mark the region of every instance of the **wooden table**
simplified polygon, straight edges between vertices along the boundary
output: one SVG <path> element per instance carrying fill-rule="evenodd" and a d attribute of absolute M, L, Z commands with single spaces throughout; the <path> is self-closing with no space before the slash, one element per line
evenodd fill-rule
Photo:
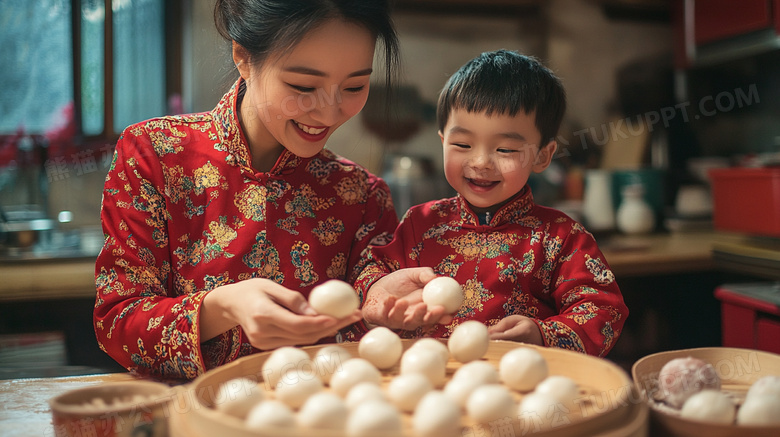
<path fill-rule="evenodd" d="M 127 373 L 115 373 L 84 376 L 53 378 L 39 378 L 6 380 L 0 381 L 0 436 L 7 437 L 54 437 L 54 430 L 51 422 L 52 418 L 49 407 L 48 400 L 67 391 L 108 382 L 124 381 L 133 380 L 132 376 Z"/>
<path fill-rule="evenodd" d="M 743 237 L 738 235 L 705 231 L 699 232 L 660 233 L 636 236 L 614 235 L 598 241 L 601 249 L 614 274 L 617 278 L 679 273 L 708 271 L 716 268 L 713 256 L 713 250 L 718 244 L 742 241 Z"/>

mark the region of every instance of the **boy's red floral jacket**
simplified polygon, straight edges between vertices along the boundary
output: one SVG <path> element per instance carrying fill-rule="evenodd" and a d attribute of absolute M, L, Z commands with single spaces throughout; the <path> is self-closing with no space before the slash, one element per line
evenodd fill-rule
<path fill-rule="evenodd" d="M 437 325 L 433 331 L 404 333 L 409 336 L 447 337 L 460 322 L 472 319 L 492 325 L 509 315 L 523 315 L 536 320 L 547 346 L 565 348 L 603 357 L 614 345 L 619 336 L 628 312 L 613 274 L 592 236 L 579 224 L 561 212 L 534 204 L 531 190 L 527 187 L 493 216 L 488 225 L 480 225 L 477 216 L 460 196 L 431 202 L 411 208 L 406 214 L 394 235 L 392 243 L 382 246 L 373 246 L 364 253 L 363 270 L 355 285 L 362 299 L 372 284 L 387 273 L 406 267 L 431 266 L 437 274 L 454 277 L 464 288 L 466 300 L 450 325 Z"/>

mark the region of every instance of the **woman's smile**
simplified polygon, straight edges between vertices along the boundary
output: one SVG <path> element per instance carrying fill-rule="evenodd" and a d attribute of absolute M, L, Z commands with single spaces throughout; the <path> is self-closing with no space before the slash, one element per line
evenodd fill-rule
<path fill-rule="evenodd" d="M 319 141 L 327 137 L 329 130 L 328 126 L 322 127 L 317 127 L 306 125 L 296 121 L 293 121 L 293 123 L 296 128 L 296 130 L 303 139 L 308 141 L 315 142 Z"/>

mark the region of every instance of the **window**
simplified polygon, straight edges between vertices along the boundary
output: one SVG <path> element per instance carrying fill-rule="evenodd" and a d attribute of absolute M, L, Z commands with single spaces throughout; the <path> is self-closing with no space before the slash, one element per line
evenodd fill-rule
<path fill-rule="evenodd" d="M 3 29 L 0 33 L 0 59 L 5 67 L 0 72 L 0 81 L 4 88 L 0 103 L 0 135 L 9 135 L 21 130 L 26 134 L 40 134 L 67 123 L 75 124 L 76 132 L 84 136 L 113 139 L 128 125 L 152 117 L 166 114 L 168 97 L 180 93 L 179 36 L 179 1 L 161 0 L 37 0 L 0 2 L 0 15 Z"/>
<path fill-rule="evenodd" d="M 72 32 L 70 2 L 61 0 L 38 0 L 33 2 L 23 1 L 0 1 L 0 27 L 0 63 L 4 66 L 0 71 L 0 82 L 4 90 L 0 94 L 0 134 L 12 134 L 20 130 L 25 132 L 40 133 L 56 123 L 60 115 L 73 100 L 73 54 L 71 40 Z"/>

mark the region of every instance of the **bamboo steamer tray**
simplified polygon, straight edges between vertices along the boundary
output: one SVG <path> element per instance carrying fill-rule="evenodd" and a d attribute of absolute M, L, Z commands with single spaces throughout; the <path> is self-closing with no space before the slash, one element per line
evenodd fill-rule
<path fill-rule="evenodd" d="M 654 434 L 673 437 L 695 437 L 699 436 L 714 437 L 780 437 L 780 426 L 756 426 L 712 424 L 680 417 L 679 411 L 658 400 L 661 390 L 658 383 L 658 377 L 661 369 L 669 361 L 676 358 L 694 357 L 713 365 L 721 380 L 721 390 L 730 395 L 737 404 L 741 405 L 750 386 L 761 377 L 769 375 L 780 375 L 780 355 L 756 350 L 735 348 L 713 347 L 676 350 L 649 355 L 637 361 L 632 367 L 632 374 L 637 390 L 650 406 L 650 425 Z"/>
<path fill-rule="evenodd" d="M 530 347 L 539 351 L 547 361 L 550 375 L 564 375 L 573 379 L 579 385 L 581 397 L 575 401 L 575 406 L 567 411 L 558 410 L 550 426 L 536 430 L 518 420 L 513 421 L 514 433 L 506 435 L 530 435 L 552 437 L 602 436 L 607 437 L 646 437 L 649 422 L 647 405 L 637 397 L 634 385 L 625 371 L 610 361 L 570 351 L 502 341 L 491 341 L 484 359 L 498 367 L 501 357 L 507 352 L 518 347 Z M 271 353 L 264 352 L 242 358 L 201 375 L 188 385 L 185 391 L 180 392 L 189 404 L 172 421 L 172 436 L 205 437 L 215 435 L 224 435 L 234 437 L 256 437 L 260 436 L 291 437 L 305 436 L 326 437 L 344 436 L 342 433 L 323 430 L 269 430 L 264 433 L 246 428 L 242 421 L 214 409 L 214 403 L 217 391 L 221 384 L 233 378 L 246 377 L 259 381 L 259 387 L 268 392 L 272 391 L 262 380 L 262 365 Z M 476 424 L 463 414 L 463 435 L 491 435 L 491 428 L 486 424 Z M 410 414 L 403 414 L 404 437 L 413 437 Z M 397 366 L 383 372 L 383 389 L 399 371 Z M 447 381 L 462 364 L 450 359 L 447 366 Z M 354 357 L 358 357 L 358 343 L 341 343 Z M 324 346 L 302 347 L 312 357 Z M 403 349 L 408 349 L 415 340 L 403 340 Z M 523 397 L 520 393 L 514 393 L 517 401 Z M 267 393 L 267 397 L 273 397 L 272 393 Z"/>

